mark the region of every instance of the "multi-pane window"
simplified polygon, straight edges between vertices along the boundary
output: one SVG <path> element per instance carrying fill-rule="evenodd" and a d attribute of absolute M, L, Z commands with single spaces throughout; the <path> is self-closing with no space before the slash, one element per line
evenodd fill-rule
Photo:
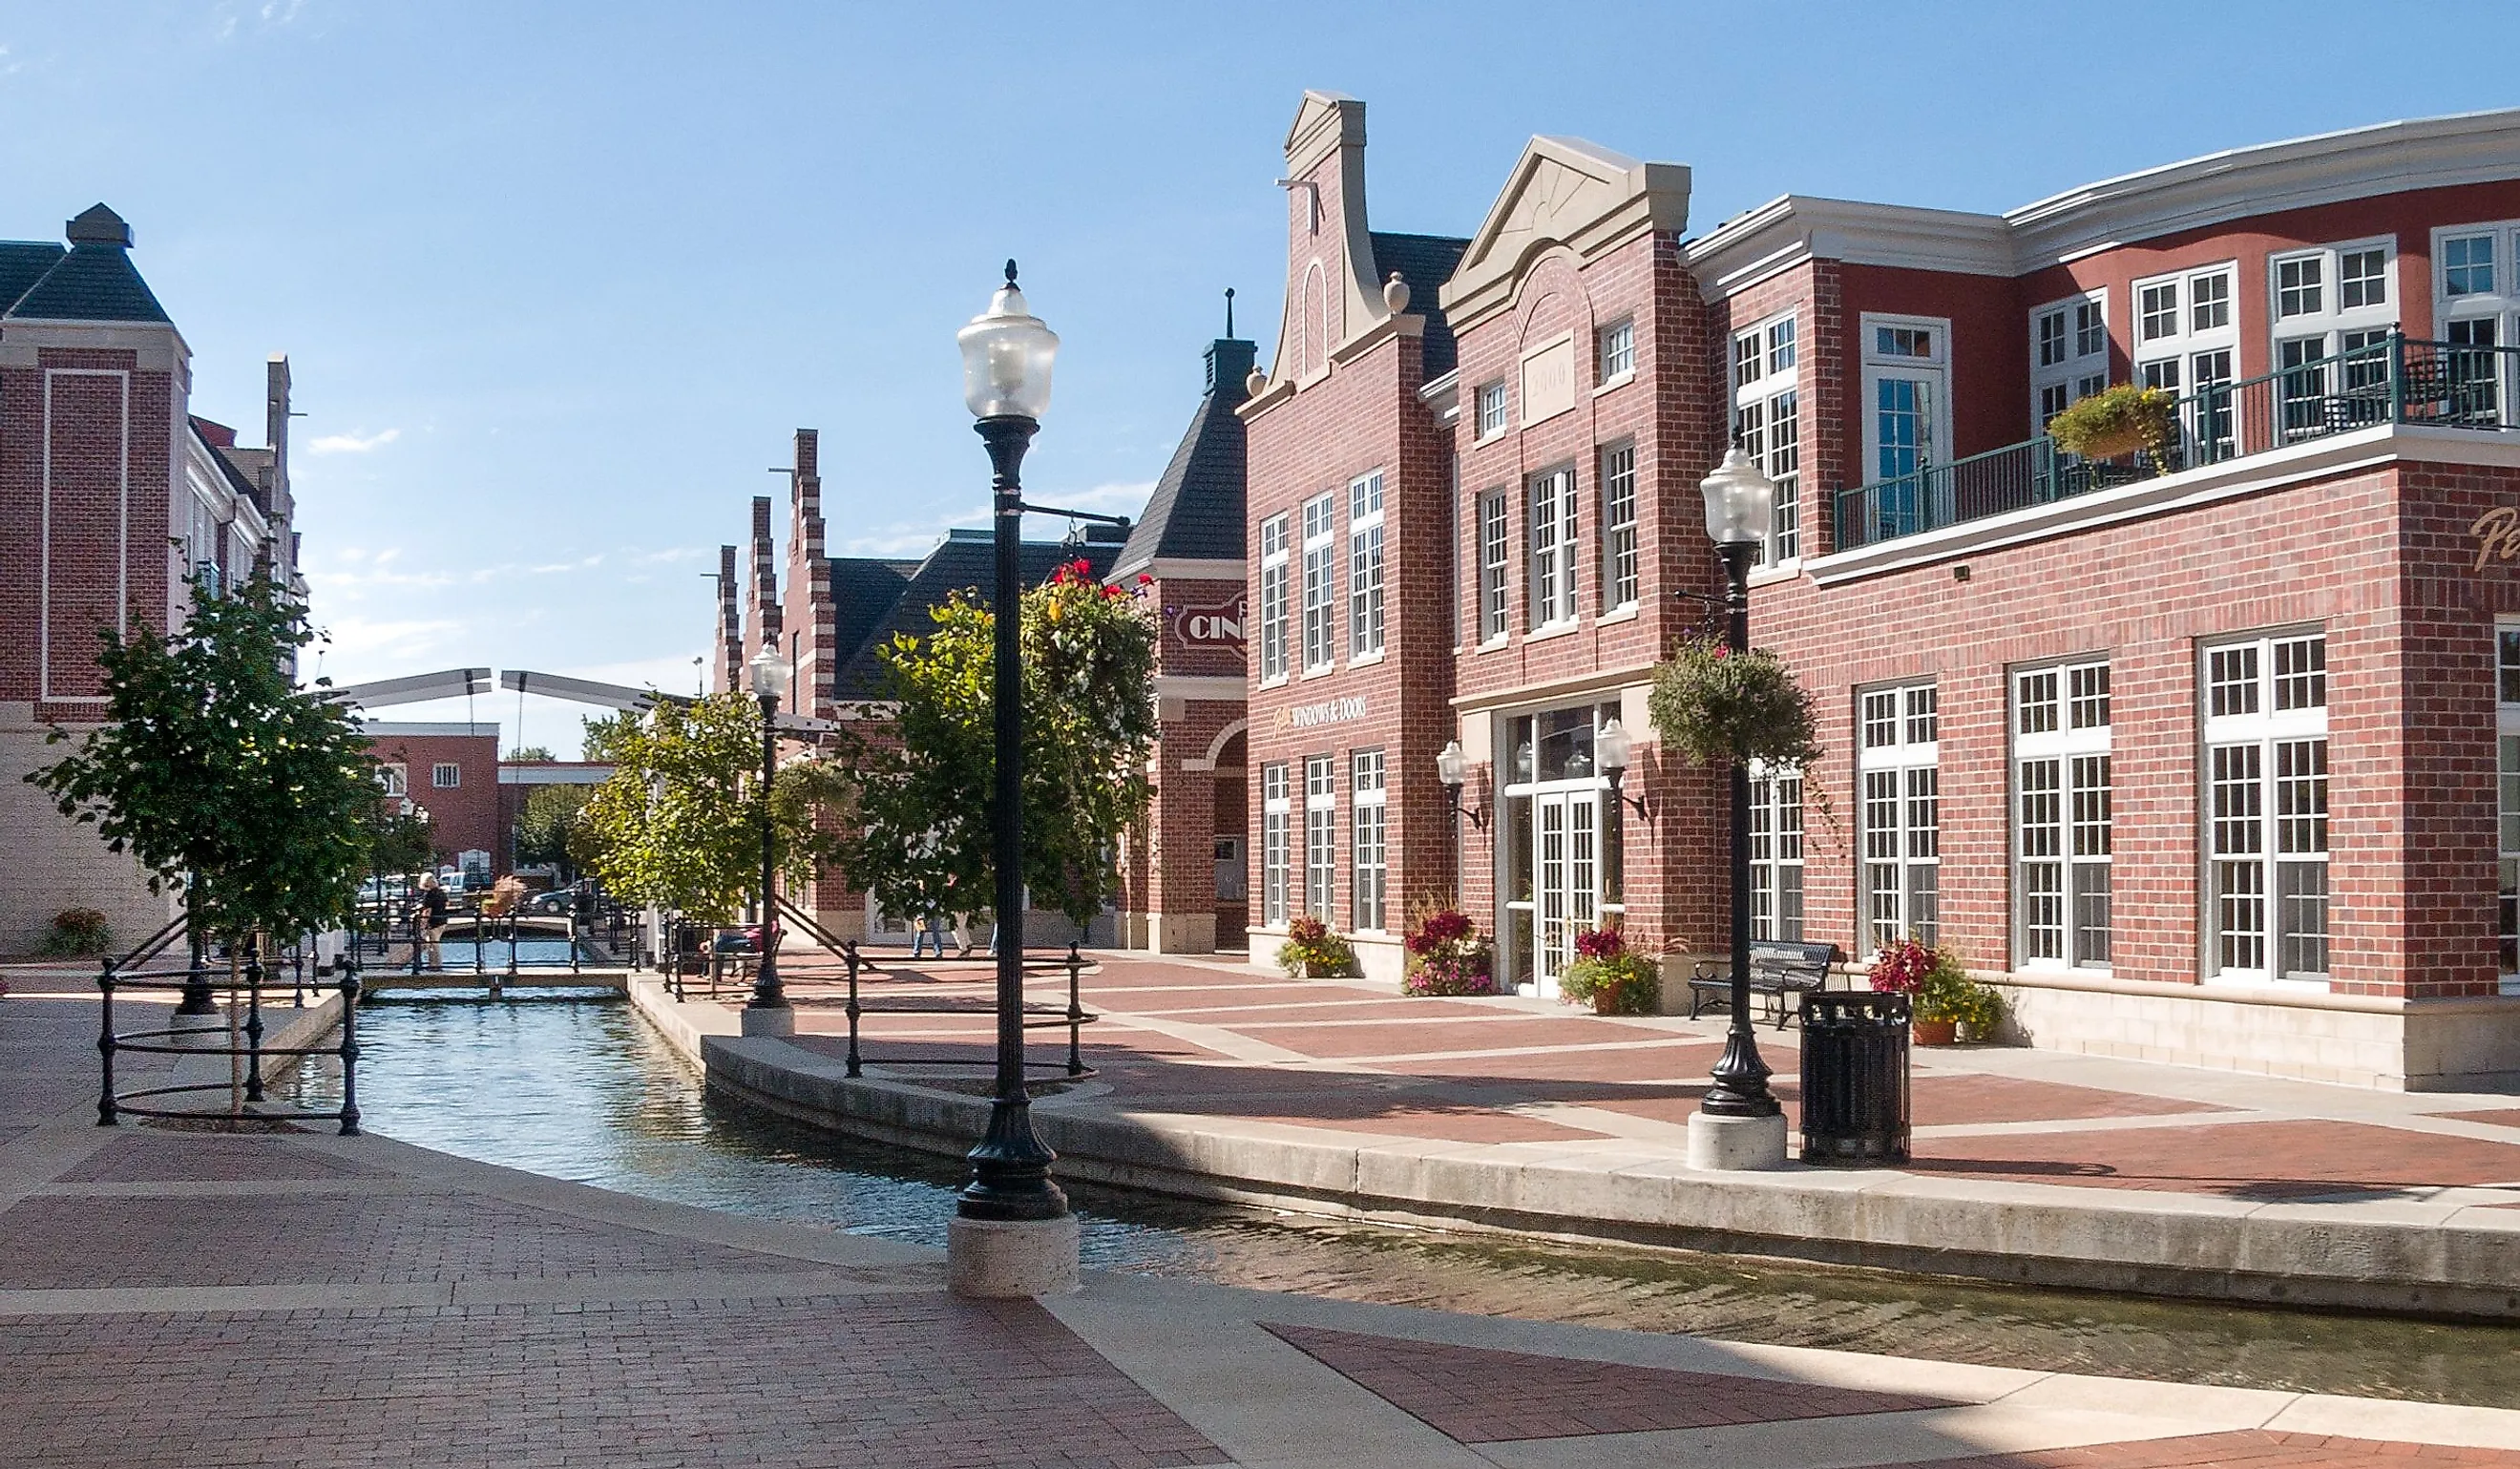
<path fill-rule="evenodd" d="M 2326 394 L 2381 384 L 2386 380 L 2385 353 L 2380 347 L 2397 315 L 2389 285 L 2393 249 L 2384 242 L 2364 242 L 2324 247 L 2276 258 L 2270 264 L 2276 327 L 2276 365 L 2279 371 L 2346 353 L 2359 353 L 2342 374 L 2314 370 L 2297 373 L 2279 383 L 2278 396 L 2284 428 L 2297 433 L 2315 425 L 2324 430 L 2330 412 Z"/>
<path fill-rule="evenodd" d="M 1381 653 L 1384 646 L 1384 486 L 1380 469 L 1352 480 L 1349 489 L 1350 601 L 1349 618 L 1352 657 Z"/>
<path fill-rule="evenodd" d="M 2109 663 L 2082 662 L 2016 672 L 2013 682 L 2013 732 L 2015 766 L 2015 915 L 2017 955 L 2024 965 L 2104 968 L 2110 963 L 2112 805 Z"/>
<path fill-rule="evenodd" d="M 1351 892 L 1352 925 L 1357 930 L 1379 931 L 1384 927 L 1387 884 L 1385 751 L 1378 748 L 1351 753 Z"/>
<path fill-rule="evenodd" d="M 2500 989 L 2507 994 L 2520 994 L 2520 626 L 2506 624 L 2497 628 L 2498 782 L 2498 904 Z"/>
<path fill-rule="evenodd" d="M 2445 295 L 2496 294 L 2495 238 L 2492 234 L 2446 238 L 2441 244 Z"/>
<path fill-rule="evenodd" d="M 2139 313 L 2138 378 L 2143 384 L 2185 396 L 2182 424 L 2191 462 L 2214 462 L 2230 456 L 2236 415 L 2230 397 L 2210 390 L 2233 381 L 2237 337 L 2230 306 L 2236 266 L 2219 264 L 2135 285 Z"/>
<path fill-rule="evenodd" d="M 2281 260 L 2275 263 L 2277 318 L 2284 319 L 2320 313 L 2323 309 L 2323 256 L 2312 255 Z"/>
<path fill-rule="evenodd" d="M 1598 380 L 1605 384 L 1632 374 L 1635 367 L 1635 342 L 1633 318 L 1601 329 L 1598 334 Z"/>
<path fill-rule="evenodd" d="M 1288 516 L 1282 513 L 1264 520 L 1260 527 L 1259 619 L 1260 623 L 1260 678 L 1264 683 L 1286 678 L 1288 671 Z"/>
<path fill-rule="evenodd" d="M 1475 402 L 1477 438 L 1484 439 L 1504 431 L 1508 423 L 1508 383 L 1501 380 L 1481 385 L 1477 390 Z"/>
<path fill-rule="evenodd" d="M 1532 627 L 1536 629 L 1573 621 L 1577 617 L 1576 596 L 1578 538 L 1578 509 L 1573 468 L 1565 467 L 1533 476 L 1529 483 L 1530 566 L 1528 570 Z"/>
<path fill-rule="evenodd" d="M 2520 340 L 2520 272 L 2504 264 L 2520 249 L 2520 228 L 2508 221 L 2492 225 L 2463 226 L 2434 235 L 2434 253 L 2439 262 L 2435 297 L 2436 335 L 2459 349 L 2441 354 L 2452 388 L 2448 408 L 2450 420 L 2484 426 L 2502 426 L 2512 423 L 2511 394 L 2516 385 L 2513 353 L 2496 349 Z"/>
<path fill-rule="evenodd" d="M 1788 315 L 1739 333 L 1734 339 L 1733 440 L 1778 485 L 1770 533 L 1760 556 L 1768 565 L 1785 561 L 1799 555 L 1799 417 L 1796 322 Z M 1930 334 L 1902 329 L 1881 329 L 1930 337 Z"/>
<path fill-rule="evenodd" d="M 1305 758 L 1305 913 L 1327 922 L 1332 918 L 1336 817 L 1333 758 L 1325 755 Z"/>
<path fill-rule="evenodd" d="M 1288 766 L 1283 763 L 1272 763 L 1261 767 L 1262 806 L 1263 924 L 1269 927 L 1283 927 L 1288 920 L 1289 840 L 1290 803 Z"/>
<path fill-rule="evenodd" d="M 2228 270 L 2190 277 L 2190 332 L 2201 333 L 2219 330 L 2230 326 L 2231 275 Z"/>
<path fill-rule="evenodd" d="M 2105 389 L 2108 379 L 2108 341 L 2104 294 L 2096 293 L 2045 305 L 2032 313 L 2034 431 L 2045 433 L 2047 423 L 2075 400 Z M 2139 309 L 2149 314 L 2160 304 L 2148 296 L 2138 296 Z M 2175 286 L 2171 309 L 2176 312 Z M 2143 330 L 2151 330 L 2149 317 Z"/>
<path fill-rule="evenodd" d="M 1803 939 L 1803 900 L 1804 896 L 1802 778 L 1798 772 L 1754 766 L 1751 774 L 1750 874 L 1751 937 L 1755 940 L 1797 942 Z"/>
<path fill-rule="evenodd" d="M 1479 497 L 1480 571 L 1480 603 L 1479 630 L 1482 641 L 1504 639 L 1508 633 L 1509 601 L 1508 565 L 1511 539 L 1509 495 L 1500 489 Z"/>
<path fill-rule="evenodd" d="M 2339 304 L 2341 309 L 2385 305 L 2388 299 L 2385 250 L 2374 247 L 2339 252 Z"/>
<path fill-rule="evenodd" d="M 1604 567 L 1602 577 L 1604 611 L 1636 607 L 1640 597 L 1640 562 L 1634 444 L 1630 442 L 1601 452 L 1599 483 L 1601 488 Z"/>
<path fill-rule="evenodd" d="M 1335 497 L 1325 494 L 1303 505 L 1302 578 L 1303 667 L 1308 673 L 1328 670 L 1334 663 L 1335 538 Z"/>
<path fill-rule="evenodd" d="M 2204 652 L 2205 821 L 2208 869 L 2208 955 L 2214 974 L 2227 980 L 2322 982 L 2328 973 L 2328 769 L 2326 679 L 2322 634 L 2273 635 L 2207 647 Z"/>
<path fill-rule="evenodd" d="M 1931 945 L 1938 934 L 1939 821 L 1937 687 L 1929 683 L 1864 690 L 1858 697 L 1865 936 L 1875 950 L 1910 935 Z"/>
<path fill-rule="evenodd" d="M 439 762 L 432 765 L 432 787 L 441 789 L 459 788 L 461 783 L 461 771 L 459 763 Z"/>
<path fill-rule="evenodd" d="M 2138 334 L 2141 341 L 2150 342 L 2177 334 L 2180 325 L 2180 283 L 2174 280 L 2140 288 L 2138 291 Z"/>

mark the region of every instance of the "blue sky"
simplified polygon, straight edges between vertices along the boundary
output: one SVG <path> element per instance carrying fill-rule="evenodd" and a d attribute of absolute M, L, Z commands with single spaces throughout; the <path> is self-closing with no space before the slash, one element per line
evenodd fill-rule
<path fill-rule="evenodd" d="M 1226 286 L 1238 287 L 1242 334 L 1273 343 L 1283 256 L 1280 145 L 1302 88 L 1340 90 L 1370 103 L 1372 219 L 1381 229 L 1469 234 L 1530 133 L 1564 133 L 1694 169 L 1696 230 L 1784 191 L 1994 211 L 2106 176 L 2225 148 L 2400 117 L 2511 105 L 2511 86 L 2371 8 L 2316 4 L 1447 5 L 508 5 L 169 0 L 169 4 L 0 5 L 0 237 L 45 239 L 99 198 L 133 222 L 137 262 L 194 348 L 196 411 L 259 435 L 262 359 L 290 352 L 298 383 L 296 486 L 317 619 L 334 634 L 323 670 L 343 683 L 474 663 L 687 687 L 709 629 L 716 546 L 744 538 L 749 496 L 777 494 L 792 429 L 819 427 L 832 551 L 914 556 L 985 504 L 985 463 L 961 405 L 953 331 L 984 302 L 1007 254 L 1063 343 L 1053 412 L 1027 465 L 1028 490 L 1055 502 L 1134 512 L 1188 417 Z M 571 752 L 577 710 L 534 700 L 524 737 Z M 463 718 L 462 703 L 396 709 L 393 717 Z M 513 696 L 473 709 L 518 730 Z"/>

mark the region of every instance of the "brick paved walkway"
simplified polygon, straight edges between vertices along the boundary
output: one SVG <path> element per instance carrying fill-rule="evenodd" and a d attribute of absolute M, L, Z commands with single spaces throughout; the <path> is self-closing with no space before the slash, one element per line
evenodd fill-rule
<path fill-rule="evenodd" d="M 74 983 L 50 997 L 13 972 L 19 988 L 0 1007 L 0 1463 L 26 1469 L 226 1469 L 230 1466 L 827 1466 L 1080 1469 L 1232 1463 L 1280 1469 L 1865 1465 L 1997 1469 L 2307 1469 L 2380 1461 L 2520 1468 L 2520 1413 L 2201 1388 L 1602 1331 L 1098 1275 L 1070 1299 L 981 1306 L 947 1297 L 933 1254 L 886 1241 L 637 1200 L 369 1138 L 306 1132 L 238 1135 L 92 1126 L 87 1022 Z M 1112 1060 L 1169 1095 L 1241 1094 L 1298 1118 L 1316 1113 L 1300 1062 L 1194 1064 L 1247 1043 L 1219 1030 L 1162 1036 Z M 1376 1086 L 1398 1117 L 1477 1128 L 1485 1114 L 1529 1123 L 1486 1077 L 1433 1100 L 1396 1072 L 1360 1078 L 1331 1071 L 1339 1110 L 1370 1114 Z M 2040 1111 L 2038 1083 L 1961 1077 L 1992 1109 Z M 2148 1124 L 2167 1113 L 2100 1088 L 2073 1115 Z M 1237 1092 L 1199 1092 L 1199 1070 L 1251 1085 Z M 1703 1048 L 1647 1033 L 1648 1049 Z"/>

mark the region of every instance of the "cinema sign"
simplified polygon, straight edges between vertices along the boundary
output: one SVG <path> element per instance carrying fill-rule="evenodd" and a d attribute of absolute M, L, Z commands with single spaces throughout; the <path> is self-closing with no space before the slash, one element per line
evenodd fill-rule
<path fill-rule="evenodd" d="M 1177 604 L 1165 608 L 1176 640 L 1191 646 L 1228 648 L 1238 652 L 1244 648 L 1245 595 L 1239 590 L 1209 602 Z"/>

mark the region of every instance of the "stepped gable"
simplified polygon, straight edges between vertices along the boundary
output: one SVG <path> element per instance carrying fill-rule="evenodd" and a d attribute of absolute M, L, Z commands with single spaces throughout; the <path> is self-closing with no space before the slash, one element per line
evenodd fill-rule
<path fill-rule="evenodd" d="M 1376 268 L 1386 278 L 1396 271 L 1410 289 L 1409 313 L 1426 317 L 1422 347 L 1422 379 L 1431 381 L 1453 371 L 1457 363 L 1455 339 L 1440 300 L 1441 288 L 1451 279 L 1470 243 L 1467 239 L 1441 236 L 1375 232 L 1370 234 Z"/>
<path fill-rule="evenodd" d="M 832 565 L 839 650 L 833 695 L 843 701 L 877 698 L 882 670 L 877 654 L 897 633 L 923 637 L 933 626 L 928 613 L 958 591 L 971 592 L 982 605 L 990 605 L 995 564 L 993 531 L 956 528 L 919 562 L 835 557 Z M 1027 588 L 1047 581 L 1058 565 L 1082 558 L 1098 576 L 1109 573 L 1122 544 L 1117 529 L 1097 528 L 1083 545 L 1029 541 L 1021 545 L 1021 573 Z"/>
<path fill-rule="evenodd" d="M 101 202 L 67 223 L 69 249 L 22 292 L 5 313 L 10 320 L 127 321 L 172 323 L 127 256 L 133 236 L 127 223 Z"/>
<path fill-rule="evenodd" d="M 1141 521 L 1133 528 L 1113 566 L 1121 575 L 1144 569 L 1157 558 L 1243 560 L 1246 460 L 1245 426 L 1235 410 L 1248 398 L 1247 378 L 1256 363 L 1256 343 L 1229 336 L 1213 340 L 1205 352 L 1205 390 L 1189 427 L 1150 495 Z"/>

